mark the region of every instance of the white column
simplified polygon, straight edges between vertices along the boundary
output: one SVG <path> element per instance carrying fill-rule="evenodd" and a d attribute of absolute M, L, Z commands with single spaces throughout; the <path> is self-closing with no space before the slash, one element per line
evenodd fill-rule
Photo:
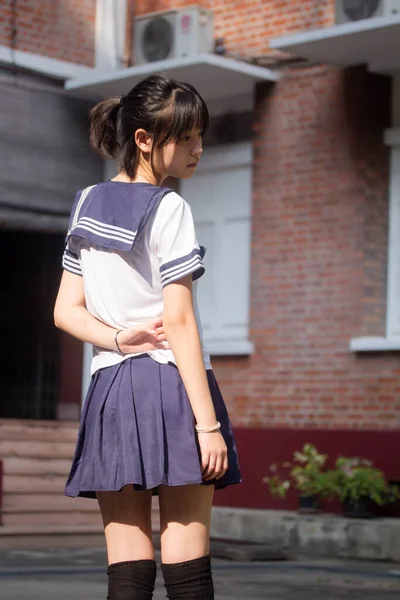
<path fill-rule="evenodd" d="M 121 61 L 124 50 L 126 26 L 126 17 L 127 9 L 126 0 L 97 0 L 96 7 L 95 55 L 95 68 L 103 70 L 113 70 L 121 67 Z"/>
<path fill-rule="evenodd" d="M 396 129 L 392 129 L 386 132 L 386 142 L 391 145 L 390 170 L 389 205 L 388 257 L 387 284 L 387 330 L 386 334 L 388 338 L 400 338 L 400 128 Z"/>
<path fill-rule="evenodd" d="M 385 132 L 385 141 L 391 147 L 390 168 L 389 197 L 389 221 L 388 244 L 387 299 L 387 329 L 386 334 L 388 338 L 400 338 L 400 74 L 393 76 L 393 107 L 392 118 L 393 128 Z"/>
<path fill-rule="evenodd" d="M 84 342 L 83 355 L 82 375 L 81 398 L 82 398 L 81 402 L 82 406 L 83 406 L 86 395 L 90 382 L 91 375 L 90 374 L 90 370 L 92 358 L 92 354 L 93 348 L 91 344 L 85 343 Z"/>

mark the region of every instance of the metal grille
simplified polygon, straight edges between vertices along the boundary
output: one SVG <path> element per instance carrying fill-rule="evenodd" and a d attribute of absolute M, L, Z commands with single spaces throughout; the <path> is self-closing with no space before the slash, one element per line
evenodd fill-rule
<path fill-rule="evenodd" d="M 63 236 L 33 232 L 0 230 L 0 338 L 1 342 L 0 357 L 0 418 L 55 419 L 59 393 L 60 332 L 53 325 L 53 308 L 61 273 L 60 260 L 63 244 Z"/>

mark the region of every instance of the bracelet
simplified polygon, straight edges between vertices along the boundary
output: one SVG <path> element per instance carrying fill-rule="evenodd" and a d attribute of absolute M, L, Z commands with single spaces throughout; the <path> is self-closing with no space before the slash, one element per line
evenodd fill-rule
<path fill-rule="evenodd" d="M 196 425 L 195 426 L 197 433 L 209 433 L 217 431 L 221 428 L 221 426 L 220 422 L 217 421 L 217 423 L 214 427 L 208 428 L 201 428 Z"/>
<path fill-rule="evenodd" d="M 116 347 L 118 350 L 118 352 L 122 353 L 122 352 L 119 345 L 117 337 L 119 333 L 120 333 L 124 330 L 120 329 L 122 330 L 118 330 L 115 334 L 114 339 Z"/>

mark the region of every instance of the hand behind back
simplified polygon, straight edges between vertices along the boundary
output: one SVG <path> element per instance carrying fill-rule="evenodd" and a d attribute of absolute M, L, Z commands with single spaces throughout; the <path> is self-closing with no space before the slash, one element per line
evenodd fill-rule
<path fill-rule="evenodd" d="M 148 351 L 158 349 L 170 349 L 166 339 L 163 326 L 163 321 L 162 316 L 158 318 L 123 330 L 118 335 L 118 343 L 121 350 L 124 354 L 128 354 Z"/>

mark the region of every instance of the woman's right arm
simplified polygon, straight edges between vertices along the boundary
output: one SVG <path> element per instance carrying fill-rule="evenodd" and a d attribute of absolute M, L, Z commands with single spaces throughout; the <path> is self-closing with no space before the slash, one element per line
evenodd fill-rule
<path fill-rule="evenodd" d="M 192 288 L 192 274 L 164 287 L 163 291 L 164 313 L 164 325 L 166 336 L 175 358 L 181 376 L 186 389 L 198 428 L 211 428 L 215 426 L 217 421 L 203 360 L 203 356 L 198 329 L 193 307 Z M 215 431 L 211 433 L 198 433 L 199 442 L 202 460 L 203 476 L 205 480 L 222 477 L 228 466 L 226 445 L 220 431 Z"/>
<path fill-rule="evenodd" d="M 62 330 L 83 342 L 87 342 L 105 349 L 117 350 L 115 339 L 116 329 L 105 324 L 90 314 L 86 307 L 83 283 L 83 278 L 64 269 L 54 309 L 54 320 L 56 327 Z M 162 317 L 135 327 L 124 329 L 118 336 L 118 344 L 124 354 L 143 352 L 157 348 L 165 348 L 165 338 L 162 325 Z"/>

